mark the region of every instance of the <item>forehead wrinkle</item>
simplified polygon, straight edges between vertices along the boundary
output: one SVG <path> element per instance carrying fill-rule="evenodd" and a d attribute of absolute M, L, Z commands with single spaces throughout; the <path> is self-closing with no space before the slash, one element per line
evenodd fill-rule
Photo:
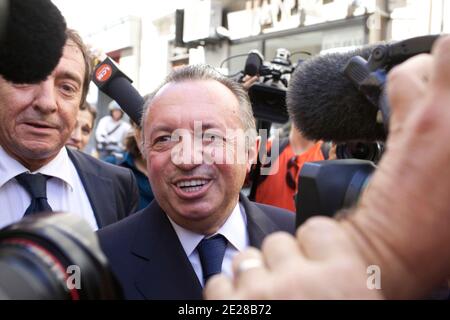
<path fill-rule="evenodd" d="M 156 130 L 152 123 L 154 120 L 154 112 L 162 108 L 166 108 L 168 113 L 170 113 L 170 108 L 181 105 L 187 108 L 191 107 L 196 104 L 200 104 L 211 105 L 211 109 L 220 108 L 227 110 L 221 114 L 225 116 L 225 112 L 229 111 L 231 116 L 237 117 L 237 120 L 240 120 L 239 103 L 238 99 L 229 88 L 217 81 L 213 80 L 186 80 L 178 82 L 170 82 L 162 86 L 154 96 L 148 107 L 146 120 L 147 134 L 150 135 Z M 206 129 L 213 128 L 217 128 L 226 129 L 207 116 L 211 114 L 205 110 L 196 114 L 190 126 L 194 128 L 194 121 L 201 121 L 209 127 Z M 174 117 L 166 116 L 162 118 L 164 122 L 173 122 L 183 123 L 183 119 L 176 115 Z M 195 95 L 194 102 L 188 98 L 193 95 Z M 173 131 L 181 126 L 174 126 Z M 160 119 L 160 115 L 158 115 L 158 120 Z M 205 126 L 201 127 L 205 129 Z"/>

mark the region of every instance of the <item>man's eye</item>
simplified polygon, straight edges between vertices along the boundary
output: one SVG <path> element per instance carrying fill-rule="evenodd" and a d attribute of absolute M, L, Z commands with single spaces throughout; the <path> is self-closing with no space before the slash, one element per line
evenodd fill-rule
<path fill-rule="evenodd" d="M 204 133 L 203 136 L 203 140 L 206 142 L 220 142 L 224 140 L 224 137 L 222 135 L 214 133 Z"/>
<path fill-rule="evenodd" d="M 82 127 L 81 129 L 84 135 L 89 135 L 91 133 L 91 129 L 88 127 Z"/>
<path fill-rule="evenodd" d="M 221 139 L 223 138 L 219 135 L 215 133 L 204 133 L 203 136 L 203 140 L 215 141 L 216 140 Z"/>
<path fill-rule="evenodd" d="M 77 88 L 72 85 L 68 84 L 62 84 L 61 86 L 61 90 L 67 95 L 73 95 L 77 92 Z"/>
<path fill-rule="evenodd" d="M 169 142 L 171 141 L 171 136 L 167 135 L 164 135 L 162 136 L 157 137 L 153 140 L 153 144 L 155 144 Z"/>

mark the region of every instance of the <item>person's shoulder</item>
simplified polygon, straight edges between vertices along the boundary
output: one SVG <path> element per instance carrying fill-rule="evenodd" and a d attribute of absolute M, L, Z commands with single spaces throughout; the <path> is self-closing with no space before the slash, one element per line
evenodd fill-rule
<path fill-rule="evenodd" d="M 133 240 L 139 229 L 142 225 L 146 225 L 148 219 L 152 212 L 152 208 L 150 205 L 145 208 L 119 221 L 104 227 L 100 229 L 96 232 L 101 245 L 104 250 L 110 250 L 114 251 L 118 246 L 126 246 Z"/>
<path fill-rule="evenodd" d="M 149 208 L 147 207 L 121 220 L 98 230 L 97 233 L 100 239 L 108 238 L 117 242 L 118 238 L 133 234 L 134 233 L 129 231 L 134 229 L 140 225 L 142 219 L 144 218 L 145 212 Z"/>
<path fill-rule="evenodd" d="M 256 206 L 275 224 L 280 227 L 284 230 L 293 233 L 295 230 L 295 213 L 292 212 L 285 209 L 279 208 L 274 206 L 253 202 L 252 203 Z"/>
<path fill-rule="evenodd" d="M 86 170 L 90 169 L 94 170 L 96 174 L 104 175 L 110 177 L 116 176 L 120 176 L 126 177 L 130 176 L 130 169 L 123 167 L 118 166 L 98 159 L 90 155 L 80 151 L 76 150 L 72 150 L 68 149 L 69 156 L 71 160 L 76 162 L 76 167 L 77 165 Z"/>
<path fill-rule="evenodd" d="M 131 129 L 132 127 L 130 123 L 124 120 L 121 120 L 122 125 L 126 128 Z"/>

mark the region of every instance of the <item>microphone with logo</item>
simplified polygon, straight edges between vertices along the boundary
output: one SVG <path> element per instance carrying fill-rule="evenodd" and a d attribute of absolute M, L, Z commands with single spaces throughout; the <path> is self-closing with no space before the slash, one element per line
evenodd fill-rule
<path fill-rule="evenodd" d="M 117 102 L 126 114 L 139 126 L 141 122 L 144 99 L 132 85 L 132 80 L 121 71 L 116 65 L 108 56 L 104 61 L 98 64 L 95 68 L 93 76 L 93 81 L 101 91 Z"/>
<path fill-rule="evenodd" d="M 47 77 L 57 65 L 61 57 L 66 40 L 66 25 L 65 20 L 56 6 L 49 0 L 35 0 L 31 1 L 17 0 L 0 0 L 0 75 L 6 80 L 15 83 L 26 83 L 28 84 L 37 83 L 46 79 Z"/>
<path fill-rule="evenodd" d="M 385 92 L 387 74 L 392 67 L 417 54 L 429 53 L 437 36 L 424 36 L 398 42 L 367 46 L 363 48 L 343 53 L 335 53 L 316 57 L 301 64 L 292 76 L 287 95 L 287 104 L 290 117 L 306 137 L 313 140 L 333 141 L 337 143 L 386 141 L 389 120 L 389 108 Z M 341 209 L 353 206 L 369 182 L 370 178 L 376 167 L 373 161 L 354 159 L 335 160 L 306 163 L 302 168 L 299 178 L 299 190 L 296 197 L 297 225 L 301 224 L 310 217 L 317 214 L 331 216 Z"/>

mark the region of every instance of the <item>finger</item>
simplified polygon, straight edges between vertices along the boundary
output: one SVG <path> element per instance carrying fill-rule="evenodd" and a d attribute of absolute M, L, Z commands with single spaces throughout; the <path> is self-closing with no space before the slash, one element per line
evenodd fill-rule
<path fill-rule="evenodd" d="M 251 77 L 249 81 L 251 84 L 255 83 L 259 78 L 256 74 L 255 76 Z"/>
<path fill-rule="evenodd" d="M 314 260 L 323 260 L 347 254 L 354 249 L 345 231 L 338 222 L 333 219 L 325 217 L 315 217 L 306 221 L 297 231 L 297 240 L 305 257 Z"/>
<path fill-rule="evenodd" d="M 243 86 L 247 91 L 258 79 L 258 77 L 257 76 L 253 76 L 253 77 L 245 79 L 244 77 L 243 82 L 242 84 Z"/>
<path fill-rule="evenodd" d="M 433 87 L 436 87 L 443 90 L 448 93 L 450 92 L 450 36 L 445 36 L 438 38 L 433 48 L 432 53 L 435 60 L 431 82 Z"/>
<path fill-rule="evenodd" d="M 260 251 L 254 248 L 249 248 L 236 256 L 233 260 L 233 264 L 234 284 L 241 297 L 247 299 L 259 299 L 264 297 L 270 285 L 268 282 L 269 277 L 269 272 L 264 263 L 262 255 Z"/>
<path fill-rule="evenodd" d="M 282 268 L 288 264 L 298 263 L 299 259 L 303 259 L 303 255 L 301 252 L 299 244 L 293 236 L 287 233 L 283 232 L 278 232 L 272 234 L 265 239 L 262 245 L 262 251 L 264 259 L 270 270 L 278 270 Z"/>
<path fill-rule="evenodd" d="M 210 278 L 207 282 L 203 292 L 204 298 L 210 300 L 223 300 L 234 299 L 236 293 L 232 281 L 233 280 L 222 274 L 218 274 Z"/>
<path fill-rule="evenodd" d="M 401 64 L 393 68 L 388 74 L 387 89 L 388 100 L 392 110 L 393 117 L 396 117 L 396 123 L 402 123 L 410 110 L 427 92 L 429 81 L 431 74 L 431 70 L 433 63 L 433 58 L 428 54 L 422 54 L 413 57 Z"/>

